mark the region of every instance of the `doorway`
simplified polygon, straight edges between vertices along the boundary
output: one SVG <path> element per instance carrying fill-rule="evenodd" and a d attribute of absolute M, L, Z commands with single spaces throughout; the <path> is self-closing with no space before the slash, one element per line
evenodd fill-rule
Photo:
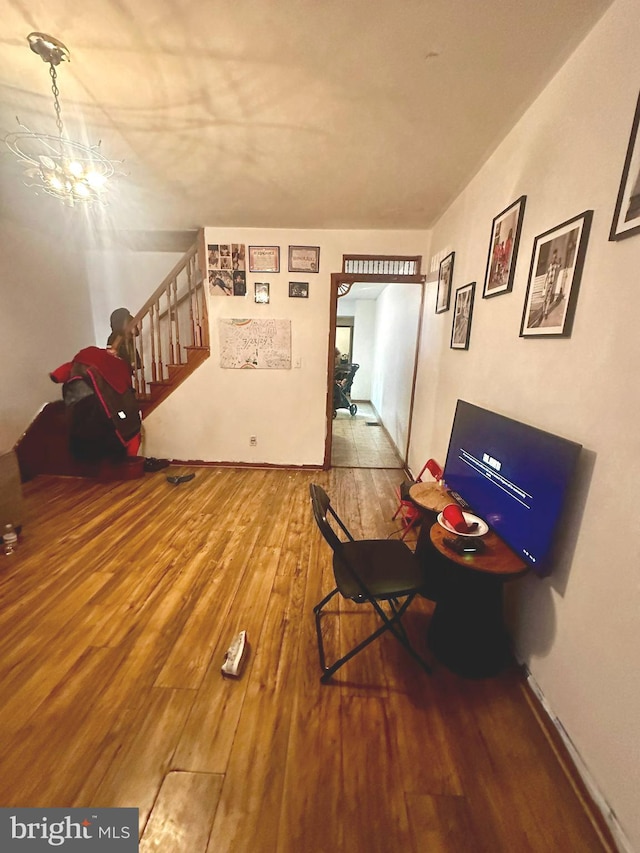
<path fill-rule="evenodd" d="M 332 358 L 328 373 L 328 404 L 325 467 L 387 468 L 400 469 L 406 466 L 408 453 L 424 293 L 423 276 L 413 276 L 411 281 L 390 280 L 392 276 L 347 276 L 335 273 L 332 277 L 332 305 L 330 337 Z M 344 376 L 344 366 L 352 366 L 355 370 L 349 400 L 345 401 L 335 390 L 335 376 Z M 350 279 L 346 288 L 344 278 Z"/>

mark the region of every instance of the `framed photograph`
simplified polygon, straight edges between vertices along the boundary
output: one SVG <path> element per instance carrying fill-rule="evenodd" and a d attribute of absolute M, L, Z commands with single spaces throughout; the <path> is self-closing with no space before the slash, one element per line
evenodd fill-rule
<path fill-rule="evenodd" d="M 493 219 L 483 293 L 483 298 L 488 298 L 512 291 L 519 242 L 526 201 L 526 196 L 522 196 Z"/>
<path fill-rule="evenodd" d="M 454 349 L 467 350 L 469 345 L 476 281 L 457 289 L 455 296 L 454 314 L 453 318 L 450 348 Z"/>
<path fill-rule="evenodd" d="M 265 304 L 270 302 L 269 290 L 270 288 L 269 283 L 262 283 L 256 282 L 254 288 L 254 302 L 259 303 Z"/>
<path fill-rule="evenodd" d="M 279 272 L 280 268 L 280 250 L 278 246 L 249 246 L 249 272 Z"/>
<path fill-rule="evenodd" d="M 294 298 L 308 298 L 309 286 L 307 282 L 289 282 L 289 297 Z"/>
<path fill-rule="evenodd" d="M 229 296 L 233 294 L 233 281 L 231 271 L 220 269 L 209 269 L 208 273 L 209 289 L 211 295 L 218 296 Z"/>
<path fill-rule="evenodd" d="M 572 327 L 593 212 L 588 210 L 535 238 L 520 332 L 520 337 L 570 336 Z"/>
<path fill-rule="evenodd" d="M 454 266 L 455 252 L 452 252 L 440 262 L 439 269 L 437 295 L 435 313 L 438 314 L 448 311 L 450 306 L 450 297 Z"/>
<path fill-rule="evenodd" d="M 289 246 L 288 265 L 288 272 L 319 273 L 319 264 L 320 248 L 308 246 Z"/>
<path fill-rule="evenodd" d="M 614 241 L 620 240 L 640 232 L 640 139 L 638 133 L 640 121 L 640 95 L 637 103 L 625 160 L 612 223 L 610 231 L 609 240 Z"/>
<path fill-rule="evenodd" d="M 246 296 L 246 274 L 244 270 L 238 269 L 233 271 L 233 296 Z"/>

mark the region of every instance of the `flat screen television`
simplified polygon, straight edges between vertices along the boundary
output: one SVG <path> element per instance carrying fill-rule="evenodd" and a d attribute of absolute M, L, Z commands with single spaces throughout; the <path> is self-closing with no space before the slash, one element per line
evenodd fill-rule
<path fill-rule="evenodd" d="M 447 490 L 465 507 L 482 518 L 506 544 L 540 575 L 548 574 L 551 569 L 549 561 L 554 536 L 581 449 L 579 444 L 458 399 L 453 423 L 443 476 Z"/>

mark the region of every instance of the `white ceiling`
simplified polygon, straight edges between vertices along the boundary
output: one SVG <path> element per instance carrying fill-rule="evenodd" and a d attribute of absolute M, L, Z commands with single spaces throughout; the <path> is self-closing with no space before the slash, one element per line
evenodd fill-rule
<path fill-rule="evenodd" d="M 28 48 L 26 36 L 35 30 L 62 40 L 71 50 L 71 63 L 60 66 L 58 80 L 67 135 L 101 143 L 104 155 L 123 160 L 122 176 L 102 218 L 102 227 L 139 233 L 180 232 L 202 226 L 310 228 L 417 229 L 430 228 L 610 4 L 611 0 L 312 0 L 234 0 L 230 3 L 182 0 L 4 0 L 0 44 L 0 137 L 16 129 L 16 116 L 32 130 L 56 133 L 48 66 Z M 31 196 L 8 153 L 0 158 L 4 215 L 22 215 L 34 204 L 52 209 L 60 202 Z"/>

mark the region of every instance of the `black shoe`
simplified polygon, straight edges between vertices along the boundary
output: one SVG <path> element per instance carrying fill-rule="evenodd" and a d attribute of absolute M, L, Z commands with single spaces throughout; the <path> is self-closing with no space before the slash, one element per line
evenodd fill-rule
<path fill-rule="evenodd" d="M 146 458 L 144 464 L 144 472 L 154 472 L 160 470 L 169 466 L 171 462 L 167 459 L 157 459 L 152 457 L 150 458 Z"/>
<path fill-rule="evenodd" d="M 195 474 L 193 473 L 180 476 L 167 476 L 167 482 L 176 485 L 182 483 L 187 482 L 195 478 Z"/>

